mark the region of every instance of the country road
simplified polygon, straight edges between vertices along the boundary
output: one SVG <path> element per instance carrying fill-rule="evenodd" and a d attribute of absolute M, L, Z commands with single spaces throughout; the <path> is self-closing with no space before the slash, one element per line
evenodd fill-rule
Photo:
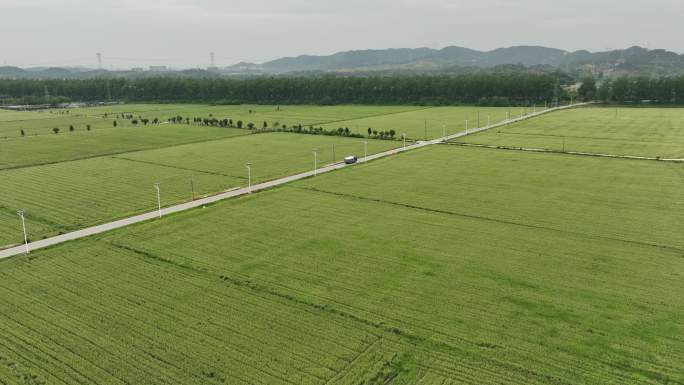
<path fill-rule="evenodd" d="M 28 250 L 32 251 L 52 246 L 69 241 L 78 239 L 154 219 L 159 217 L 159 210 L 150 212 L 107 223 L 36 241 L 28 244 Z M 438 144 L 453 139 L 518 122 L 556 111 L 584 106 L 590 103 L 579 103 L 577 104 L 553 108 L 479 128 L 472 129 L 429 141 L 421 141 L 395 149 L 371 155 L 366 158 L 360 158 L 358 163 L 363 163 L 401 153 L 407 151 Z M 234 197 L 250 194 L 249 188 L 245 187 L 224 192 L 216 195 L 161 209 L 162 216 L 188 210 Z M 250 189 L 252 193 L 295 181 L 315 176 L 312 170 L 253 185 Z M 26 253 L 26 245 L 22 245 L 0 250 L 0 259 L 3 259 Z M 342 162 L 327 165 L 318 169 L 315 174 L 321 174 L 347 167 L 353 167 Z"/>

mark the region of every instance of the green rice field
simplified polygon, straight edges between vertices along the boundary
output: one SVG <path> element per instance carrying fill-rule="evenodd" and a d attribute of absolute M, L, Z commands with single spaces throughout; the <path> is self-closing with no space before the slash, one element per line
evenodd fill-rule
<path fill-rule="evenodd" d="M 342 121 L 323 125 L 326 129 L 335 129 L 341 127 L 347 127 L 353 132 L 367 135 L 368 128 L 379 131 L 388 131 L 393 128 L 397 133 L 397 138 L 406 133 L 407 138 L 414 140 L 434 139 L 466 130 L 466 119 L 470 128 L 481 127 L 502 121 L 509 117 L 518 117 L 522 114 L 528 114 L 532 112 L 532 108 L 469 107 L 433 107 L 413 111 L 401 112 L 380 116 Z"/>
<path fill-rule="evenodd" d="M 21 241 L 21 228 L 15 211 L 20 208 L 27 212 L 29 236 L 33 239 L 77 229 L 142 212 L 153 210 L 157 205 L 154 183 L 161 183 L 163 206 L 185 202 L 201 196 L 247 185 L 246 162 L 252 162 L 252 184 L 295 173 L 314 169 L 313 149 L 317 149 L 319 165 L 340 161 L 346 155 L 364 156 L 364 144 L 362 139 L 276 133 L 267 133 L 175 146 L 153 150 L 132 152 L 73 161 L 13 169 L 0 170 L 0 213 L 0 247 Z M 367 146 L 369 154 L 399 146 L 398 142 L 370 140 Z"/>
<path fill-rule="evenodd" d="M 462 142 L 512 147 L 551 149 L 557 151 L 568 151 L 664 158 L 684 158 L 684 114 L 681 108 L 626 108 L 592 107 L 563 111 L 463 138 L 457 140 Z"/>
<path fill-rule="evenodd" d="M 678 157 L 683 109 L 592 107 L 553 113 L 458 140 L 490 146 L 548 148 L 557 154 L 439 144 L 353 166 L 255 193 L 0 261 L 0 384 L 135 384 L 500 385 L 599 385 L 684 384 L 684 198 L 684 163 L 583 156 L 560 153 L 564 150 L 643 156 Z M 367 141 L 369 155 L 401 145 L 398 141 L 255 131 L 184 124 L 164 124 L 0 139 L 0 245 L 19 244 L 23 238 L 16 209 L 25 208 L 29 235 L 34 240 L 156 208 L 155 182 L 160 182 L 164 207 L 246 184 L 245 162 L 251 162 L 253 184 L 313 168 L 314 149 L 321 165 L 351 155 L 362 156 Z M 111 114 L 133 113 L 148 117 L 191 116 L 277 121 L 282 124 L 321 124 L 330 129 L 341 126 L 365 134 L 368 126 L 405 133 L 414 140 L 441 136 L 443 121 L 498 120 L 530 111 L 468 107 L 300 106 L 221 106 L 141 104 L 70 110 L 71 118 L 112 119 Z M 34 114 L 67 115 L 57 110 L 51 112 L 0 112 L 0 133 L 4 121 L 31 121 Z"/>
<path fill-rule="evenodd" d="M 3 371 L 10 384 L 18 377 L 47 382 L 131 383 L 332 383 L 461 384 L 664 384 L 684 381 L 680 310 L 684 304 L 684 250 L 680 241 L 681 217 L 669 192 L 682 184 L 676 168 L 657 163 L 601 159 L 440 146 L 382 160 L 263 192 L 36 253 L 29 257 L 0 262 L 2 297 L 0 317 L 7 339 L 2 342 Z M 609 201 L 613 214 L 580 215 L 582 210 L 604 210 Z M 577 196 L 556 208 L 550 203 Z M 614 178 L 614 189 L 605 186 L 607 176 Z M 631 220 L 642 220 L 640 235 Z M 665 223 L 673 228 L 664 234 Z"/>

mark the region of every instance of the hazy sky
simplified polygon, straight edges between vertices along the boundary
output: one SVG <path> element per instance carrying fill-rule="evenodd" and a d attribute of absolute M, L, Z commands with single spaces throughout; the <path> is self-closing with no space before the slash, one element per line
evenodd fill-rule
<path fill-rule="evenodd" d="M 683 31 L 684 0 L 440 0 L 102 0 L 0 0 L 0 61 L 19 66 L 74 65 L 96 66 L 95 52 L 102 52 L 105 68 L 127 68 L 133 66 L 166 65 L 180 67 L 206 67 L 209 62 L 209 51 L 215 51 L 218 66 L 229 65 L 241 60 L 260 62 L 284 56 L 303 54 L 328 54 L 343 50 L 398 47 L 439 47 L 455 45 L 484 50 L 514 45 L 542 45 L 571 50 L 581 49 L 600 50 L 640 45 L 650 48 L 664 48 L 680 52 L 684 51 Z"/>

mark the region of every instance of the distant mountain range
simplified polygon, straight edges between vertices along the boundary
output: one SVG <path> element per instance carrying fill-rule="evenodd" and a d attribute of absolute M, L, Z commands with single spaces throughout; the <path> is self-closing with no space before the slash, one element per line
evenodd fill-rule
<path fill-rule="evenodd" d="M 0 67 L 0 78 L 33 78 L 37 79 L 170 76 L 200 78 L 271 75 L 313 75 L 325 73 L 348 75 L 439 73 L 457 73 L 503 71 L 538 71 L 545 72 L 560 71 L 576 76 L 591 74 L 598 76 L 640 75 L 657 76 L 684 74 L 684 55 L 660 49 L 650 50 L 639 47 L 601 52 L 578 51 L 572 52 L 551 48 L 535 46 L 520 46 L 484 51 L 452 46 L 437 50 L 428 48 L 345 51 L 327 56 L 316 56 L 306 55 L 283 58 L 260 64 L 250 63 L 241 63 L 228 67 L 177 71 L 156 69 L 151 71 L 139 69 L 126 71 L 91 70 L 80 68 L 36 68 Z"/>
<path fill-rule="evenodd" d="M 349 51 L 326 56 L 311 56 L 307 55 L 279 59 L 261 64 L 243 63 L 227 68 L 236 72 L 256 72 L 272 74 L 283 74 L 297 72 L 340 72 L 345 73 L 383 71 L 448 72 L 466 69 L 491 69 L 511 65 L 518 65 L 534 69 L 559 69 L 567 72 L 582 71 L 608 76 L 624 74 L 666 75 L 684 73 L 684 55 L 664 50 L 650 50 L 635 46 L 627 49 L 593 53 L 585 50 L 572 52 L 552 48 L 533 46 L 520 46 L 484 51 L 452 46 L 437 50 L 428 48 Z"/>

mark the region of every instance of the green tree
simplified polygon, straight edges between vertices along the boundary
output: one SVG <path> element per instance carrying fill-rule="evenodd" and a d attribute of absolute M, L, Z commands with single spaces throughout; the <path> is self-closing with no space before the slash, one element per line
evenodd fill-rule
<path fill-rule="evenodd" d="M 597 91 L 597 85 L 595 79 L 592 77 L 588 77 L 583 80 L 581 85 L 578 90 L 578 93 L 581 98 L 586 101 L 592 100 L 596 97 Z"/>

